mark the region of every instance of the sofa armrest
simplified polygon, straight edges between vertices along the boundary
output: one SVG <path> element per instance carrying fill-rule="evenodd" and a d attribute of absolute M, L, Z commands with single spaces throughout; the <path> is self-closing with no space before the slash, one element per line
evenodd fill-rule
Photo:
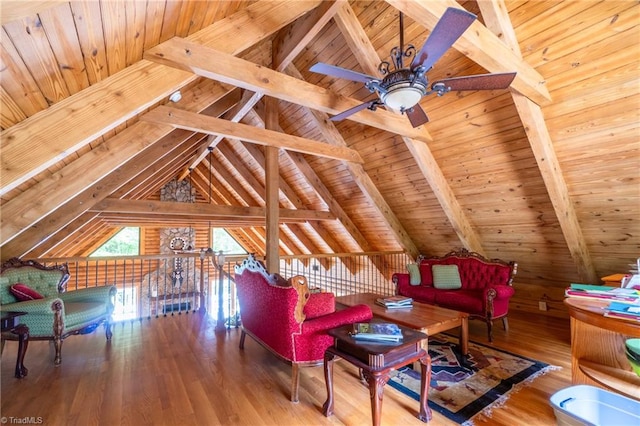
<path fill-rule="evenodd" d="M 408 293 L 404 290 L 410 287 L 410 273 L 394 273 L 392 276 L 392 281 L 395 285 L 395 295 L 405 295 Z"/>
<path fill-rule="evenodd" d="M 335 295 L 332 293 L 326 292 L 324 293 L 311 293 L 307 302 L 304 308 L 304 313 L 306 317 L 306 320 L 308 320 L 335 312 Z"/>
<path fill-rule="evenodd" d="M 48 298 L 17 302 L 0 305 L 0 311 L 9 312 L 9 311 L 20 312 L 25 312 L 29 314 L 35 314 L 53 317 L 55 312 L 63 309 L 63 302 L 60 298 L 55 297 L 51 298 Z"/>
<path fill-rule="evenodd" d="M 485 300 L 487 299 L 491 290 L 493 290 L 492 294 L 494 299 L 508 299 L 514 295 L 515 291 L 513 287 L 509 285 L 493 285 L 495 286 L 486 287 L 483 292 Z"/>
<path fill-rule="evenodd" d="M 321 331 L 325 331 L 330 329 L 357 322 L 368 322 L 373 316 L 372 312 L 369 306 L 362 304 L 361 305 L 357 305 L 326 315 L 305 321 L 302 325 L 302 333 L 308 333 Z"/>
<path fill-rule="evenodd" d="M 88 302 L 92 301 L 99 302 L 103 302 L 111 301 L 111 298 L 116 296 L 117 290 L 116 285 L 111 285 L 109 286 L 104 286 L 85 288 L 62 293 L 58 296 L 65 302 Z"/>

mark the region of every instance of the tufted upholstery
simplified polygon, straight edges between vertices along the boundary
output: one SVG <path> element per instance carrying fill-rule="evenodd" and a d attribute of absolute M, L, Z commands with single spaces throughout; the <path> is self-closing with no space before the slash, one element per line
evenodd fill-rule
<path fill-rule="evenodd" d="M 511 284 L 517 270 L 517 264 L 513 262 L 507 262 L 497 259 L 487 259 L 477 253 L 471 252 L 463 248 L 457 251 L 452 251 L 441 257 L 420 258 L 418 264 L 421 275 L 421 284 L 416 286 L 409 284 L 409 273 L 395 273 L 392 278 L 396 286 L 396 294 L 412 297 L 415 301 L 432 304 L 459 311 L 469 313 L 471 318 L 482 319 L 488 324 L 488 339 L 492 342 L 492 320 L 502 317 L 504 328 L 508 328 L 507 318 L 510 298 L 516 293 Z M 462 285 L 462 289 L 436 289 L 433 285 L 432 265 L 451 265 L 457 264 Z"/>
<path fill-rule="evenodd" d="M 356 322 L 367 321 L 372 318 L 371 309 L 365 305 L 359 305 L 339 311 L 335 311 L 335 296 L 331 293 L 310 293 L 304 277 L 298 276 L 290 278 L 288 286 L 277 285 L 272 275 L 268 274 L 260 262 L 252 254 L 241 265 L 237 265 L 235 271 L 235 281 L 240 307 L 240 313 L 242 324 L 242 333 L 240 341 L 240 349 L 244 347 L 245 336 L 249 335 L 281 359 L 292 364 L 292 380 L 291 401 L 298 402 L 299 367 L 320 365 L 323 361 L 324 353 L 327 347 L 333 343 L 333 339 L 325 332 L 329 329 Z"/>
<path fill-rule="evenodd" d="M 28 312 L 19 320 L 29 327 L 29 340 L 52 340 L 55 345 L 55 354 L 54 363 L 58 366 L 61 362 L 61 348 L 63 339 L 70 335 L 84 333 L 95 328 L 98 324 L 105 323 L 107 339 L 111 338 L 110 322 L 116 290 L 116 286 L 95 287 L 66 292 L 66 284 L 69 278 L 67 265 L 45 266 L 33 261 L 22 261 L 14 257 L 2 265 L 0 275 L 0 310 Z M 18 302 L 9 289 L 15 283 L 22 283 L 44 295 L 43 299 Z M 18 337 L 9 334 L 1 336 L 3 340 Z"/>

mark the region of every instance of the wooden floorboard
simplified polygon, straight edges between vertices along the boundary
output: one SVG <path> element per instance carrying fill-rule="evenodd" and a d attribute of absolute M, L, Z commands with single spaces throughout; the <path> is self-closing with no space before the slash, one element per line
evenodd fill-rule
<path fill-rule="evenodd" d="M 238 350 L 239 330 L 233 329 L 221 334 L 215 334 L 215 321 L 208 317 L 190 313 L 163 318 L 122 323 L 115 325 L 112 343 L 106 343 L 102 328 L 89 335 L 69 337 L 63 344 L 61 367 L 53 367 L 53 347 L 47 342 L 31 341 L 24 361 L 30 373 L 23 379 L 13 378 L 17 342 L 6 342 L 1 365 L 1 415 L 8 419 L 41 418 L 43 425 L 365 425 L 371 422 L 368 390 L 357 380 L 357 370 L 343 361 L 335 364 L 335 414 L 329 419 L 320 414 L 326 395 L 322 368 L 302 369 L 300 388 L 300 403 L 289 402 L 290 367 L 277 359 L 248 337 L 244 351 Z M 548 399 L 555 392 L 570 385 L 570 335 L 568 319 L 540 318 L 534 315 L 513 313 L 510 317 L 510 331 L 503 331 L 500 320 L 495 325 L 493 346 L 561 367 L 536 379 L 529 385 L 512 394 L 502 407 L 494 409 L 491 418 L 476 418 L 475 425 L 555 425 L 555 418 Z M 384 395 L 382 421 L 384 425 L 423 425 L 417 418 L 418 402 L 386 386 Z M 480 321 L 470 321 L 470 340 L 486 344 L 486 328 Z M 456 424 L 434 411 L 431 426 Z"/>

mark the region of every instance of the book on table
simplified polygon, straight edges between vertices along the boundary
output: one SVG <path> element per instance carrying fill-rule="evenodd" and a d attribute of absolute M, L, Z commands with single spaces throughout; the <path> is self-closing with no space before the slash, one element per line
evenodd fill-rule
<path fill-rule="evenodd" d="M 357 340 L 384 342 L 397 342 L 401 341 L 403 337 L 401 329 L 396 324 L 390 323 L 355 323 L 353 332 L 351 334 L 352 337 Z"/>
<path fill-rule="evenodd" d="M 389 297 L 377 298 L 375 303 L 388 309 L 409 308 L 413 306 L 413 299 L 409 297 L 401 296 L 391 296 Z"/>

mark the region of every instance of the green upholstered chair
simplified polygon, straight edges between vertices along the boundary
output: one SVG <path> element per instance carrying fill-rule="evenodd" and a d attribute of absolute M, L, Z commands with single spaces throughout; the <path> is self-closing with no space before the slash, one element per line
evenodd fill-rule
<path fill-rule="evenodd" d="M 2 264 L 0 268 L 0 311 L 12 311 L 27 312 L 20 319 L 21 323 L 29 327 L 29 340 L 52 340 L 55 346 L 55 365 L 61 364 L 61 349 L 63 339 L 74 334 L 87 334 L 101 324 L 105 323 L 106 337 L 109 341 L 112 335 L 110 326 L 116 291 L 116 286 L 92 287 L 66 292 L 66 284 L 70 277 L 67 265 L 45 266 L 34 261 L 22 261 L 16 257 Z M 11 291 L 11 287 L 19 282 L 44 297 L 40 299 L 19 301 Z M 2 333 L 2 348 L 5 340 L 17 340 L 17 336 L 7 333 Z"/>

